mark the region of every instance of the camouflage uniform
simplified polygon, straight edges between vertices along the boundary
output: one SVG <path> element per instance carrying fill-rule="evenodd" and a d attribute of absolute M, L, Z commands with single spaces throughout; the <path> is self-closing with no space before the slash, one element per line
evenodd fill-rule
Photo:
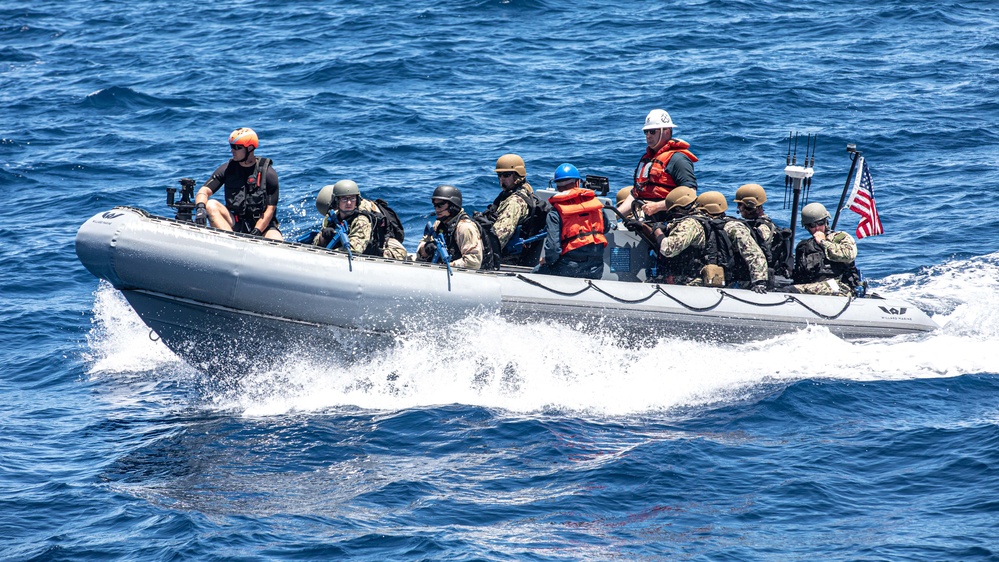
<path fill-rule="evenodd" d="M 362 214 L 358 214 L 351 222 L 349 227 L 348 234 L 349 241 L 352 252 L 357 253 L 363 253 L 371 240 L 373 227 L 370 219 L 366 216 Z"/>
<path fill-rule="evenodd" d="M 724 225 L 724 230 L 732 242 L 735 249 L 742 257 L 748 266 L 751 284 L 760 281 L 766 281 L 768 277 L 768 265 L 765 255 L 757 244 L 748 226 L 737 220 L 728 220 Z"/>
<path fill-rule="evenodd" d="M 388 237 L 386 240 L 385 246 L 383 249 L 383 257 L 391 259 L 406 260 L 408 256 L 406 248 L 399 241 L 394 238 Z"/>
<path fill-rule="evenodd" d="M 372 224 L 370 219 L 363 214 L 357 213 L 350 221 L 348 228 L 348 236 L 351 252 L 357 254 L 363 253 L 368 246 L 372 235 Z M 334 226 L 331 222 L 329 216 L 325 216 L 321 228 L 330 228 Z M 313 242 L 314 245 L 323 245 L 320 236 L 317 236 Z"/>
<path fill-rule="evenodd" d="M 478 226 L 462 211 L 462 216 L 455 227 L 454 236 L 454 242 L 461 253 L 461 257 L 450 262 L 451 266 L 477 270 L 481 265 L 483 257 L 483 242 L 481 238 Z M 418 256 L 428 242 L 432 241 L 432 237 L 425 235 L 418 246 L 417 252 Z M 433 227 L 436 232 L 440 226 L 440 220 L 436 220 Z M 430 261 L 431 257 L 422 261 Z"/>
<path fill-rule="evenodd" d="M 704 230 L 700 223 L 695 219 L 689 217 L 685 217 L 679 221 L 677 225 L 662 241 L 659 250 L 660 254 L 666 258 L 671 258 L 677 255 L 689 247 L 704 248 L 706 241 Z"/>
<path fill-rule="evenodd" d="M 824 252 L 824 257 L 827 261 L 836 263 L 847 264 L 854 262 L 858 253 L 856 243 L 852 237 L 844 231 L 826 233 L 826 240 L 821 245 Z M 835 278 L 831 278 L 824 280 L 810 283 L 796 284 L 792 286 L 800 293 L 821 295 L 848 296 L 853 294 L 853 288 Z"/>
<path fill-rule="evenodd" d="M 761 220 L 758 225 L 757 228 L 762 238 L 766 244 L 772 244 L 775 233 L 769 226 L 769 223 L 765 222 Z M 770 220 L 768 219 L 770 218 L 766 215 L 762 215 L 758 218 Z M 772 223 L 772 220 L 769 222 Z"/>
<path fill-rule="evenodd" d="M 515 193 L 523 189 L 528 197 L 533 196 L 533 188 L 525 181 L 500 203 L 497 210 L 497 216 L 492 228 L 498 239 L 500 248 L 505 248 L 516 229 L 517 225 L 528 216 L 530 209 L 524 198 Z"/>
<path fill-rule="evenodd" d="M 363 253 L 370 243 L 373 235 L 373 226 L 369 216 L 359 213 L 351 220 L 348 230 L 348 235 L 351 251 L 358 254 Z M 407 259 L 407 252 L 404 246 L 397 240 L 386 236 L 385 244 L 381 251 L 382 256 L 386 258 L 403 260 Z M 378 214 L 382 214 L 381 210 L 374 202 L 361 198 L 357 210 Z M 328 215 L 322 223 L 322 228 L 331 227 Z M 318 236 L 313 243 L 317 245 L 320 241 Z"/>

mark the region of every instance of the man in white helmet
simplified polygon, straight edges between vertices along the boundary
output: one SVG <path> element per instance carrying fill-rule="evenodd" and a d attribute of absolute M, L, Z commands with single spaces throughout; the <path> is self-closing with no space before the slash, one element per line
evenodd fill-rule
<path fill-rule="evenodd" d="M 799 242 L 795 250 L 795 266 L 793 276 L 794 283 L 788 292 L 811 294 L 843 296 L 855 295 L 855 288 L 861 284 L 860 274 L 855 265 L 857 254 L 857 247 L 853 238 L 845 232 L 830 230 L 828 224 L 831 218 L 825 207 L 819 203 L 811 203 L 802 208 L 801 219 L 802 225 L 812 236 Z"/>
<path fill-rule="evenodd" d="M 633 186 L 630 196 L 618 205 L 618 210 L 623 214 L 631 211 L 633 201 L 637 200 L 641 202 L 643 211 L 646 216 L 661 221 L 665 218 L 653 216 L 665 210 L 664 200 L 673 188 L 680 186 L 686 186 L 696 191 L 697 185 L 693 163 L 699 159 L 689 150 L 690 146 L 688 142 L 672 137 L 673 129 L 677 127 L 667 112 L 661 109 L 654 109 L 647 115 L 643 129 L 647 145 L 646 151 L 635 170 Z"/>

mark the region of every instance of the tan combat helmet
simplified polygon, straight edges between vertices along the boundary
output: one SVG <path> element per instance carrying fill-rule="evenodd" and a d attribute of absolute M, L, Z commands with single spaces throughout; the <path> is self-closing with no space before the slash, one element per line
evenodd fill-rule
<path fill-rule="evenodd" d="M 709 191 L 697 196 L 697 207 L 703 211 L 710 215 L 720 215 L 724 214 L 728 207 L 726 199 L 724 195 L 717 191 Z"/>
<path fill-rule="evenodd" d="M 764 188 L 758 184 L 746 184 L 739 187 L 736 192 L 735 202 L 740 203 L 751 209 L 763 205 L 767 199 Z"/>
<path fill-rule="evenodd" d="M 628 186 L 619 190 L 616 195 L 616 204 L 619 205 L 629 196 L 634 186 Z"/>
<path fill-rule="evenodd" d="M 664 201 L 666 211 L 671 211 L 675 208 L 680 207 L 685 207 L 695 202 L 697 198 L 696 193 L 692 188 L 685 186 L 680 186 L 672 189 Z"/>
<path fill-rule="evenodd" d="M 505 172 L 514 172 L 521 177 L 526 177 L 526 168 L 524 160 L 519 155 L 510 153 L 500 156 L 497 160 L 495 170 L 496 173 Z"/>

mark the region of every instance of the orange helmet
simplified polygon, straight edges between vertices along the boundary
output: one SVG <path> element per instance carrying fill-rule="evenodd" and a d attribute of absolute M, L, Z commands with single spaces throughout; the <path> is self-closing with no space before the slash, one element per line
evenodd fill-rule
<path fill-rule="evenodd" d="M 228 141 L 230 145 L 238 145 L 248 147 L 258 148 L 259 146 L 258 136 L 252 129 L 243 127 L 235 130 L 230 134 Z"/>

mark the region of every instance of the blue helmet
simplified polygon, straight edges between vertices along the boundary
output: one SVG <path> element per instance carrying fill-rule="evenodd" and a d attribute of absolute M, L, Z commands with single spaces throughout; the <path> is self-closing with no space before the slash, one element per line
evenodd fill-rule
<path fill-rule="evenodd" d="M 562 163 L 556 170 L 554 174 L 553 181 L 557 182 L 570 179 L 580 180 L 581 178 L 578 170 L 574 165 L 566 163 Z"/>

